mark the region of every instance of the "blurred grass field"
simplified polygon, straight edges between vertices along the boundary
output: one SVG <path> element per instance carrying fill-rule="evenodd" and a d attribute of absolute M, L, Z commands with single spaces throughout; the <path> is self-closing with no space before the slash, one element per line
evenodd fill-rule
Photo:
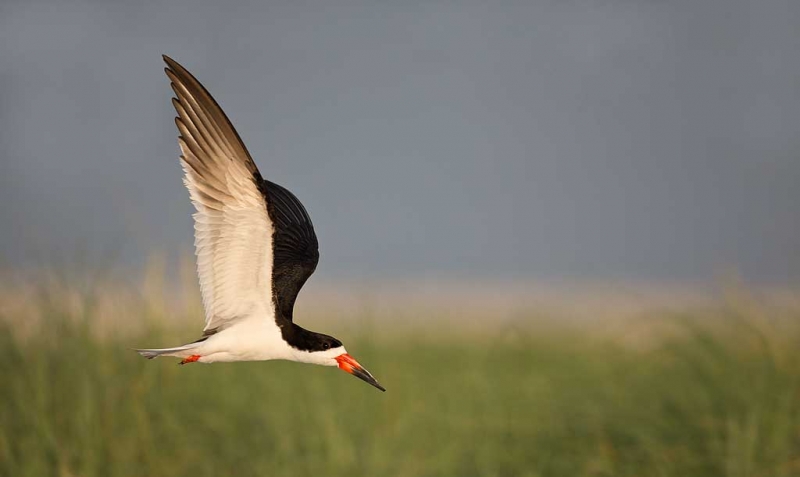
<path fill-rule="evenodd" d="M 128 349 L 135 347 L 173 345 L 196 338 L 202 319 L 197 296 L 174 299 L 161 292 L 165 283 L 150 276 L 141 287 L 116 286 L 98 277 L 83 281 L 52 278 L 3 287 L 0 303 L 0 475 L 12 477 L 71 476 L 461 476 L 800 476 L 800 311 L 745 298 L 678 312 L 644 313 L 623 327 L 558 319 L 533 309 L 492 326 L 456 332 L 452 320 L 412 322 L 366 311 L 347 320 L 299 319 L 306 327 L 334 334 L 389 389 L 385 394 L 335 369 L 281 362 L 176 366 L 176 360 L 146 361 Z M 646 328 L 646 342 L 625 339 Z"/>

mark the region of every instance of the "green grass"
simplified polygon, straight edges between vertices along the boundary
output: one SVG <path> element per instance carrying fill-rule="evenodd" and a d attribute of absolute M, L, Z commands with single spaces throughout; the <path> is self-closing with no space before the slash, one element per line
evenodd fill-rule
<path fill-rule="evenodd" d="M 0 475 L 11 477 L 72 476 L 432 476 L 800 476 L 800 338 L 788 331 L 768 336 L 734 313 L 722 316 L 717 325 L 700 327 L 704 315 L 676 317 L 678 332 L 641 351 L 570 328 L 518 326 L 487 335 L 449 336 L 440 330 L 404 331 L 399 337 L 370 333 L 345 339 L 349 350 L 389 389 L 385 394 L 335 369 L 280 362 L 176 366 L 175 359 L 144 360 L 128 349 L 136 346 L 175 344 L 176 331 L 157 330 L 121 337 L 93 338 L 91 313 L 77 321 L 50 309 L 43 316 L 49 327 L 22 336 L 8 327 L 0 330 Z M 194 336 L 191 331 L 178 333 L 183 339 Z"/>

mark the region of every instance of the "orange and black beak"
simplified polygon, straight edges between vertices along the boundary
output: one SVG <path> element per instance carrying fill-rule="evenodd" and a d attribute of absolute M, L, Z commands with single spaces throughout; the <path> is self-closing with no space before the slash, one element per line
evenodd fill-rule
<path fill-rule="evenodd" d="M 378 383 L 376 379 L 351 356 L 346 353 L 335 358 L 338 363 L 338 367 L 344 371 L 349 373 L 361 379 L 384 392 L 387 390 Z"/>

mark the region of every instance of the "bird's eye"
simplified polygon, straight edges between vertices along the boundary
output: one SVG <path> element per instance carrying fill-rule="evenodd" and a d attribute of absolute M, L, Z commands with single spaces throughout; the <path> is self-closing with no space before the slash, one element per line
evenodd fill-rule
<path fill-rule="evenodd" d="M 330 344 L 328 343 L 324 343 L 323 346 L 324 350 L 328 350 L 330 348 Z"/>

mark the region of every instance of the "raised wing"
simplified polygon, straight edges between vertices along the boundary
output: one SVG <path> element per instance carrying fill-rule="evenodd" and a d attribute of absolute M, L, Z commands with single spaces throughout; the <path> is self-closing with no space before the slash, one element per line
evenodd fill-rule
<path fill-rule="evenodd" d="M 181 161 L 185 174 L 184 181 L 196 210 L 194 215 L 197 268 L 206 316 L 206 334 L 222 329 L 269 303 L 272 286 L 272 246 L 273 226 L 261 188 L 261 177 L 256 166 L 234 128 L 219 106 L 207 91 L 193 76 L 174 60 L 163 56 L 169 68 L 165 69 L 177 98 L 173 98 L 173 104 L 178 114 L 176 124 L 180 132 L 179 142 L 182 152 Z"/>
<path fill-rule="evenodd" d="M 261 182 L 261 189 L 267 199 L 267 207 L 270 218 L 275 226 L 273 251 L 274 255 L 273 274 L 273 287 L 277 308 L 281 316 L 289 321 L 293 320 L 293 308 L 297 295 L 304 284 L 314 271 L 319 260 L 318 243 L 311 220 L 305 208 L 291 192 L 276 183 L 265 180 Z"/>

